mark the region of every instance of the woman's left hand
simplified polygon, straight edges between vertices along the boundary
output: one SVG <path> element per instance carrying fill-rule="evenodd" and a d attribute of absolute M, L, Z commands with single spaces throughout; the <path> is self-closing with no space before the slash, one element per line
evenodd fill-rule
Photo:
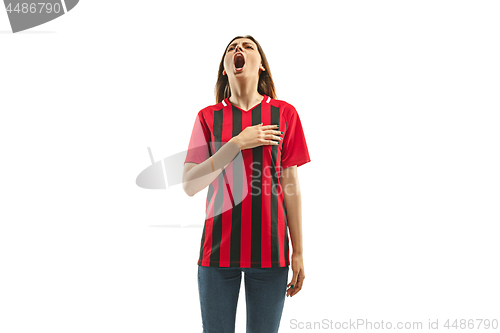
<path fill-rule="evenodd" d="M 291 282 L 287 286 L 287 296 L 293 297 L 296 294 L 301 290 L 305 277 L 303 261 L 303 257 L 302 254 L 298 254 L 292 253 L 292 263 L 293 277 Z"/>

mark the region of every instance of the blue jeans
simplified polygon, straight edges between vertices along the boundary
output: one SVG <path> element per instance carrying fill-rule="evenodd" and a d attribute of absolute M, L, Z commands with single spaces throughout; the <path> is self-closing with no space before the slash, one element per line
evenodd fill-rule
<path fill-rule="evenodd" d="M 198 266 L 198 284 L 203 327 L 203 333 L 235 333 L 236 312 L 240 288 L 242 272 L 244 272 L 246 305 L 247 314 L 246 319 L 246 333 L 277 333 L 285 301 L 289 266 L 268 268 L 238 268 L 230 267 L 226 268 Z"/>

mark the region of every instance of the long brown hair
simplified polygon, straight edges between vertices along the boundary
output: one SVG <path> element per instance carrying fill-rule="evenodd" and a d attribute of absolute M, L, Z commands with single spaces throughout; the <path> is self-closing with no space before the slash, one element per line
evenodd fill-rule
<path fill-rule="evenodd" d="M 258 87 L 257 86 L 258 93 L 263 94 L 272 98 L 272 99 L 276 99 L 275 87 L 273 82 L 271 73 L 269 65 L 266 56 L 259 43 L 250 35 L 240 36 L 235 37 L 230 41 L 226 47 L 219 66 L 217 82 L 216 81 L 215 89 L 216 105 L 226 98 L 231 96 L 231 92 L 228 79 L 228 75 L 223 75 L 224 67 L 224 59 L 228 46 L 235 40 L 239 38 L 247 38 L 251 40 L 256 44 L 262 60 L 262 64 L 266 71 L 261 71 L 259 76 Z"/>

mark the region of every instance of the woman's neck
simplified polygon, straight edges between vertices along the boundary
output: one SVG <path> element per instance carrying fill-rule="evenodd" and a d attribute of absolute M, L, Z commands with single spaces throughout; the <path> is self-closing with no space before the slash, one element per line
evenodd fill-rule
<path fill-rule="evenodd" d="M 229 97 L 229 101 L 231 104 L 236 106 L 246 111 L 254 107 L 255 105 L 260 104 L 264 97 L 265 96 L 261 95 L 256 91 L 255 90 L 253 94 L 239 94 L 231 89 L 231 96 Z"/>

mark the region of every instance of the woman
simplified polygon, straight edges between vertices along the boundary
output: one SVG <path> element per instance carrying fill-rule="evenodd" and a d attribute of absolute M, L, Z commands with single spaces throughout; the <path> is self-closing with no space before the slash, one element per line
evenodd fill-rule
<path fill-rule="evenodd" d="M 291 104 L 276 99 L 273 81 L 265 54 L 257 41 L 252 36 L 236 36 L 227 46 L 220 64 L 216 89 L 216 103 L 199 111 L 193 129 L 185 162 L 183 178 L 183 188 L 188 195 L 192 196 L 208 186 L 205 222 L 198 261 L 198 283 L 204 332 L 234 332 L 237 305 L 241 281 L 241 272 L 245 273 L 245 289 L 247 313 L 247 332 L 265 333 L 278 332 L 285 298 L 285 294 L 292 297 L 300 291 L 305 277 L 302 252 L 301 209 L 301 199 L 296 167 L 310 161 L 309 155 L 300 120 L 296 110 Z M 289 263 L 289 253 L 288 228 L 292 239 L 293 250 L 291 263 L 294 277 L 287 285 Z"/>

